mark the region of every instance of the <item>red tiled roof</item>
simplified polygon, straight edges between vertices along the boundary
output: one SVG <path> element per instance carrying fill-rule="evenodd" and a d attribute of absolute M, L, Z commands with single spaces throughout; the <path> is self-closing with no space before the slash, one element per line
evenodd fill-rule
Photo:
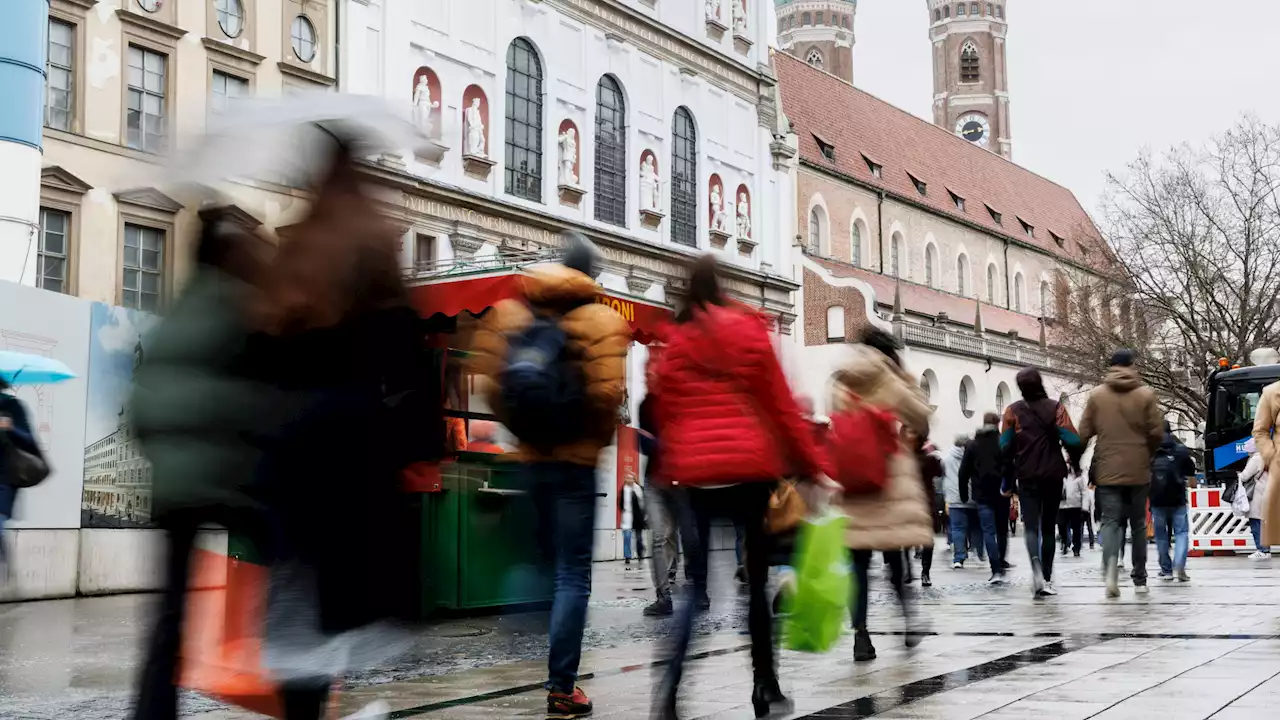
<path fill-rule="evenodd" d="M 975 318 L 977 300 L 963 297 L 906 281 L 901 283 L 903 307 L 906 312 L 933 317 L 944 311 L 952 323 L 972 326 Z M 828 259 L 810 258 L 835 277 L 857 279 L 870 285 L 874 291 L 877 305 L 891 307 L 894 301 L 895 279 L 891 277 Z M 1035 341 L 1039 338 L 1040 327 L 1038 318 L 984 303 L 982 307 L 983 323 L 986 330 L 1005 334 L 1017 330 L 1020 338 Z"/>
<path fill-rule="evenodd" d="M 1110 255 L 1092 221 L 1071 191 L 943 129 L 889 104 L 787 54 L 774 53 L 783 109 L 798 137 L 801 158 L 811 164 L 832 169 L 925 206 L 938 213 L 972 222 L 995 234 L 1007 236 L 1063 258 L 1091 266 Z M 830 161 L 820 153 L 815 134 L 834 146 L 835 161 Z M 882 178 L 873 177 L 862 155 L 882 166 Z M 908 173 L 927 184 L 927 196 L 920 196 Z M 965 199 L 966 211 L 959 211 L 947 190 Z M 1001 213 L 1003 224 L 997 226 L 984 204 Z M 1026 235 L 1019 218 L 1036 228 L 1034 239 Z M 1066 240 L 1065 248 L 1058 247 L 1050 232 Z M 1082 252 L 1078 243 L 1085 243 L 1089 252 Z"/>

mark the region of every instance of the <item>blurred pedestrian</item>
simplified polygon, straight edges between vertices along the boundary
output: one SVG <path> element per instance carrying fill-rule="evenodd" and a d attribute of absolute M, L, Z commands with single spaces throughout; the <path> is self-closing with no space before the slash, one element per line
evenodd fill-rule
<path fill-rule="evenodd" d="M 1150 506 L 1160 568 L 1159 577 L 1163 580 L 1178 580 L 1186 583 L 1189 579 L 1185 567 L 1189 546 L 1189 527 L 1187 503 L 1187 478 L 1195 475 L 1195 465 L 1187 448 L 1173 433 L 1167 420 L 1164 424 L 1164 440 L 1152 459 Z M 1173 557 L 1169 556 L 1172 539 Z"/>
<path fill-rule="evenodd" d="M 769 551 L 764 519 L 777 481 L 792 469 L 809 478 L 820 477 L 821 469 L 810 432 L 792 396 L 775 352 L 766 319 L 752 309 L 729 300 L 720 288 L 714 256 L 704 256 L 692 268 L 686 305 L 677 317 L 656 371 L 659 438 L 671 439 L 663 445 L 663 473 L 676 485 L 686 488 L 698 528 L 698 535 L 683 537 L 694 585 L 678 612 L 671 659 L 656 695 L 653 716 L 665 720 L 676 718 L 676 697 L 693 631 L 694 600 L 707 592 L 706 542 L 711 517 L 724 517 L 743 526 L 749 602 L 748 615 L 754 680 L 751 701 L 758 718 L 788 706 L 777 679 L 773 641 L 773 626 L 766 590 Z"/>
<path fill-rule="evenodd" d="M 673 485 L 662 470 L 662 443 L 657 436 L 657 397 L 650 391 L 643 400 L 638 411 L 640 450 L 648 457 L 645 469 L 646 481 L 647 519 L 651 527 L 652 547 L 651 570 L 656 596 L 655 602 L 645 607 L 643 614 L 649 617 L 671 616 L 674 611 L 671 588 L 676 579 L 681 547 L 680 538 L 682 534 L 693 534 L 695 526 L 684 489 Z M 656 354 L 651 350 L 646 369 L 646 386 L 652 388 L 655 383 L 653 370 L 656 366 Z"/>
<path fill-rule="evenodd" d="M 634 475 L 628 475 L 624 481 L 620 503 L 622 512 L 621 523 L 623 534 L 623 549 L 625 566 L 630 567 L 634 549 L 634 556 L 642 567 L 644 555 L 644 533 L 646 526 L 644 507 L 644 491 Z"/>
<path fill-rule="evenodd" d="M 1253 431 L 1253 440 L 1267 470 L 1268 478 L 1280 476 L 1280 453 L 1273 435 L 1274 429 L 1280 425 L 1280 381 L 1264 388 L 1256 410 Z M 1280 544 L 1280 482 L 1272 486 L 1268 481 L 1265 493 L 1260 495 L 1255 492 L 1255 501 L 1261 506 L 1258 519 L 1260 526 L 1260 544 L 1257 551 L 1269 555 L 1272 546 Z"/>
<path fill-rule="evenodd" d="M 1071 472 L 1064 484 L 1063 496 L 1059 505 L 1058 532 L 1061 554 L 1065 557 L 1072 551 L 1075 557 L 1080 557 L 1083 540 L 1082 536 L 1084 496 L 1087 491 L 1085 480 L 1080 473 Z"/>
<path fill-rule="evenodd" d="M 466 451 L 476 453 L 485 453 L 495 455 L 503 455 L 506 451 L 503 447 L 495 442 L 497 427 L 494 422 L 486 420 L 471 420 L 470 425 L 470 438 L 465 446 Z"/>
<path fill-rule="evenodd" d="M 1151 459 L 1164 440 L 1164 422 L 1156 394 L 1142 382 L 1130 350 L 1119 350 L 1113 356 L 1103 383 L 1090 394 L 1082 417 L 1080 438 L 1085 443 L 1097 438 L 1091 467 L 1096 470 L 1096 499 L 1102 515 L 1103 561 L 1107 597 L 1119 597 L 1118 563 L 1121 552 L 1125 525 L 1131 529 L 1132 567 L 1131 575 L 1137 594 L 1148 592 L 1146 565 L 1147 553 L 1146 520 L 1151 481 Z"/>
<path fill-rule="evenodd" d="M 903 424 L 900 430 L 903 442 L 914 454 L 917 462 L 929 512 L 933 513 L 933 492 L 936 480 L 940 479 L 944 474 L 941 458 L 934 447 L 923 438 L 912 428 Z M 934 556 L 934 544 L 932 536 L 929 543 L 919 548 L 919 558 L 921 562 L 921 587 L 932 587 L 931 572 Z"/>
<path fill-rule="evenodd" d="M 595 520 L 596 467 L 600 453 L 612 440 L 624 395 L 626 355 L 631 336 L 627 323 L 617 312 L 595 300 L 602 288 L 592 279 L 598 271 L 598 251 L 583 235 L 571 234 L 564 239 L 568 248 L 562 264 L 537 266 L 525 274 L 523 299 L 503 301 L 485 316 L 474 341 L 471 369 L 482 378 L 494 412 L 521 441 L 520 456 L 539 511 L 539 536 L 546 560 L 554 563 L 555 591 L 551 617 L 547 714 L 562 718 L 578 718 L 592 713 L 592 702 L 576 684 L 591 584 L 591 565 Z"/>
<path fill-rule="evenodd" d="M 910 448 L 904 445 L 889 459 L 887 483 L 877 492 L 844 495 L 841 505 L 850 518 L 846 541 L 852 552 L 857 580 L 853 605 L 853 624 L 855 631 L 854 661 L 875 660 L 876 652 L 867 627 L 869 595 L 869 569 L 873 551 L 881 550 L 905 619 L 907 647 L 915 647 L 921 640 L 905 579 L 905 548 L 931 545 L 933 537 L 928 499 L 919 476 L 920 469 Z M 836 413 L 857 402 L 893 413 L 898 420 L 921 437 L 927 437 L 932 409 L 916 384 L 903 370 L 896 338 L 881 330 L 869 327 L 853 347 L 851 360 L 836 373 L 832 406 Z"/>
<path fill-rule="evenodd" d="M 4 455 L 7 446 L 44 458 L 29 420 L 27 411 L 23 404 L 12 392 L 11 385 L 0 376 L 0 440 L 0 493 L 0 587 L 7 583 L 10 571 L 9 556 L 4 530 L 6 524 L 12 517 L 19 489 L 9 483 L 5 475 L 7 465 Z"/>
<path fill-rule="evenodd" d="M 990 583 L 1003 583 L 1005 579 L 1003 552 L 998 539 L 1000 529 L 1005 525 L 1007 514 L 1003 507 L 1001 489 L 1007 474 L 1007 463 L 1000 447 L 999 416 L 995 413 L 984 413 L 983 425 L 977 432 L 973 440 L 967 443 L 959 471 L 960 487 L 970 489 L 980 524 L 982 542 L 986 547 L 991 569 Z"/>
<path fill-rule="evenodd" d="M 1057 514 L 1069 468 L 1064 449 L 1071 458 L 1071 465 L 1077 466 L 1081 443 L 1065 407 L 1047 396 L 1039 370 L 1029 367 L 1018 371 L 1016 381 L 1023 397 L 1004 410 L 1000 447 L 1013 464 L 1012 472 L 1003 489 L 1005 493 L 1016 492 L 1009 480 L 1015 478 L 1020 513 L 1024 521 L 1024 538 L 1031 562 L 1033 596 L 1037 598 L 1057 594 L 1052 582 Z"/>
<path fill-rule="evenodd" d="M 1253 448 L 1248 461 L 1237 477 L 1239 485 L 1236 492 L 1245 492 L 1249 503 L 1249 510 L 1246 517 L 1255 543 L 1255 552 L 1248 557 L 1254 560 L 1266 560 L 1271 558 L 1270 548 L 1262 543 L 1262 522 L 1265 497 L 1269 483 L 1269 475 L 1261 456 L 1256 450 L 1256 443 L 1252 439 L 1246 443 L 1246 449 Z"/>

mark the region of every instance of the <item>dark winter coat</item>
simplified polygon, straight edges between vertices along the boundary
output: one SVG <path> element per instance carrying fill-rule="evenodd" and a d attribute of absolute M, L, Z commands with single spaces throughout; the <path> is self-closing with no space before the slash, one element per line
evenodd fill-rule
<path fill-rule="evenodd" d="M 1182 482 L 1176 487 L 1162 487 L 1161 483 L 1155 482 L 1156 458 L 1152 458 L 1152 472 L 1153 488 L 1150 498 L 1151 507 L 1181 507 L 1187 504 L 1186 478 L 1194 476 L 1196 471 L 1194 462 L 1187 447 L 1170 432 L 1167 432 L 1156 455 L 1165 454 L 1172 458 L 1174 465 Z M 1166 494 L 1160 494 L 1157 489 L 1163 489 Z"/>
<path fill-rule="evenodd" d="M 983 505 L 994 505 L 1001 499 L 1001 489 L 1007 474 L 1007 464 L 1000 446 L 1000 431 L 995 425 L 984 425 L 967 444 L 962 458 L 959 475 L 962 501 L 969 502 L 968 492 L 972 492 L 972 499 Z"/>
<path fill-rule="evenodd" d="M 14 447 L 30 453 L 43 456 L 30 424 L 26 410 L 21 401 L 14 397 L 0 392 L 0 416 L 8 416 L 12 422 L 12 428 L 4 432 Z M 3 455 L 0 456 L 0 516 L 7 518 L 12 517 L 18 489 L 7 483 L 3 475 L 5 465 Z M 0 444 L 0 455 L 4 451 L 4 446 Z"/>
<path fill-rule="evenodd" d="M 1011 462 L 1013 473 L 1020 484 L 1060 483 L 1068 475 L 1068 464 L 1063 450 L 1077 462 L 1083 446 L 1069 415 L 1062 405 L 1046 396 L 1039 373 L 1033 368 L 1027 368 L 1019 372 L 1017 379 L 1024 398 L 1005 408 L 999 445 Z"/>

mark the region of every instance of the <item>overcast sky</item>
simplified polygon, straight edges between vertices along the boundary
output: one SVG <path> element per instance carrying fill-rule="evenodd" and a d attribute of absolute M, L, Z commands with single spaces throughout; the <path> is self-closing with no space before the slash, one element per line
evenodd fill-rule
<path fill-rule="evenodd" d="M 1104 186 L 1104 171 L 1121 169 L 1145 146 L 1161 149 L 1186 140 L 1196 144 L 1229 127 L 1242 112 L 1252 112 L 1269 123 L 1280 123 L 1280 0 L 1007 0 L 1010 26 L 1008 46 L 1014 161 L 1072 189 L 1088 211 L 1095 211 Z M 859 0 L 856 18 L 854 85 L 930 121 L 932 83 L 926 0 Z"/>

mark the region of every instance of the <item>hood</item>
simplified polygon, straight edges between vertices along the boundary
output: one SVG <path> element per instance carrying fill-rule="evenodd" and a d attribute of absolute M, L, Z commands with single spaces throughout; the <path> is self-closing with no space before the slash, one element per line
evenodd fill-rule
<path fill-rule="evenodd" d="M 980 437 L 990 435 L 999 435 L 999 427 L 992 425 L 983 425 L 980 429 L 975 432 L 975 437 Z"/>
<path fill-rule="evenodd" d="M 1132 367 L 1128 367 L 1117 366 L 1111 368 L 1107 373 L 1104 381 L 1106 385 L 1115 391 L 1121 393 L 1131 392 L 1141 386 L 1142 382 L 1136 369 Z"/>
<path fill-rule="evenodd" d="M 1016 376 L 1016 383 L 1024 399 L 1029 403 L 1042 399 L 1047 398 L 1047 393 L 1044 388 L 1043 381 L 1038 369 L 1030 366 L 1019 371 Z"/>
<path fill-rule="evenodd" d="M 538 306 L 575 306 L 594 301 L 602 288 L 590 277 L 579 271 L 557 264 L 535 266 L 528 270 L 524 278 L 523 285 L 525 297 L 530 304 Z"/>

